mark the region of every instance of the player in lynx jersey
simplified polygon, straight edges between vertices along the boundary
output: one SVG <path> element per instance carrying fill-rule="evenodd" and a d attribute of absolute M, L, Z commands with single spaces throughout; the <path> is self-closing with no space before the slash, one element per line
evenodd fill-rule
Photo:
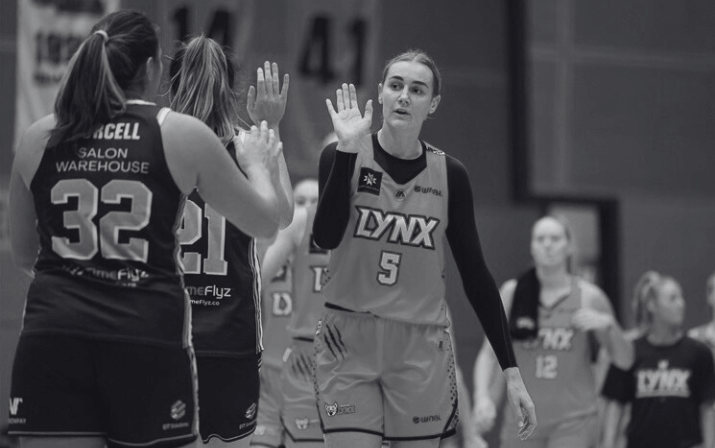
<path fill-rule="evenodd" d="M 294 307 L 288 330 L 292 338 L 292 345 L 282 371 L 283 411 L 281 419 L 287 436 L 286 447 L 320 447 L 324 446 L 318 411 L 316 407 L 315 392 L 313 381 L 313 340 L 318 322 L 324 306 L 324 299 L 321 293 L 324 273 L 328 263 L 329 252 L 316 246 L 312 237 L 312 227 L 316 207 L 314 203 L 307 208 L 297 208 L 293 221 L 289 227 L 279 233 L 275 242 L 267 251 L 264 266 L 265 274 L 270 276 L 287 258 L 292 257 L 294 279 L 293 286 Z"/>
<path fill-rule="evenodd" d="M 635 340 L 635 360 L 630 370 L 623 370 L 611 365 L 601 394 L 608 400 L 604 422 L 603 446 L 624 446 L 615 444 L 618 438 L 625 436 L 628 448 L 665 447 L 715 447 L 715 364 L 711 353 L 706 345 L 685 335 L 682 327 L 685 314 L 685 302 L 680 285 L 674 278 L 649 271 L 642 275 L 636 285 L 634 299 L 639 305 L 636 310 L 642 310 L 644 332 Z M 624 417 L 628 417 L 628 425 L 624 426 L 620 421 Z"/>
<path fill-rule="evenodd" d="M 283 364 L 283 359 L 290 344 L 290 338 L 287 331 L 287 326 L 293 309 L 292 286 L 292 270 L 289 263 L 280 268 L 278 273 L 269 281 L 263 282 L 262 295 L 263 340 L 264 350 L 262 354 L 262 366 L 260 370 L 260 392 L 257 419 L 257 425 L 251 441 L 251 446 L 277 448 L 283 445 L 284 435 L 280 417 L 282 410 L 282 397 L 280 381 L 280 375 Z M 264 272 L 262 268 L 262 278 Z"/>
<path fill-rule="evenodd" d="M 315 379 L 319 411 L 328 447 L 379 447 L 383 438 L 391 441 L 391 446 L 437 447 L 441 438 L 452 436 L 457 420 L 457 398 L 454 362 L 444 296 L 444 241 L 449 242 L 468 296 L 489 337 L 498 348 L 499 359 L 510 383 L 510 401 L 520 418 L 522 436 L 528 436 L 536 422 L 532 404 L 518 372 L 506 327 L 507 323 L 495 283 L 483 259 L 475 225 L 470 183 L 465 168 L 455 159 L 418 139 L 423 122 L 439 105 L 440 74 L 431 58 L 421 51 L 410 51 L 393 58 L 386 66 L 377 91 L 383 114 L 382 128 L 371 136 L 372 103 L 368 100 L 364 117 L 358 109 L 355 86 L 345 84 L 337 92 L 337 110 L 326 100 L 338 142 L 325 148 L 321 156 L 319 173 L 321 196 L 313 228 L 314 239 L 321 248 L 332 250 L 324 294 L 327 302 L 315 339 L 316 359 Z"/>
<path fill-rule="evenodd" d="M 688 336 L 704 343 L 708 346 L 715 357 L 715 272 L 708 277 L 706 291 L 706 300 L 711 310 L 711 318 L 710 322 L 694 328 L 688 331 Z"/>
<path fill-rule="evenodd" d="M 199 374 L 200 434 L 205 446 L 247 447 L 255 429 L 259 394 L 259 370 L 262 347 L 261 335 L 260 272 L 256 240 L 229 223 L 201 199 L 200 191 L 193 191 L 185 207 L 183 226 L 179 234 L 187 290 L 191 298 L 193 316 L 192 327 Z M 195 116 L 210 126 L 227 145 L 227 152 L 237 161 L 234 139 L 238 98 L 234 91 L 234 71 L 232 62 L 218 43 L 203 35 L 191 39 L 176 52 L 170 67 L 172 108 Z M 248 113 L 254 121 L 266 120 L 271 128 L 277 128 L 286 107 L 287 83 L 279 93 L 277 65 L 266 62 L 264 69 L 258 68 L 257 89 L 249 90 Z M 293 200 L 283 185 L 291 186 L 282 156 L 274 177 L 274 188 L 281 193 L 281 214 L 286 226 L 292 216 Z M 246 136 L 239 130 L 238 141 Z"/>
<path fill-rule="evenodd" d="M 195 118 L 169 111 L 146 101 L 156 96 L 162 73 L 161 54 L 155 27 L 141 12 L 119 11 L 100 20 L 71 59 L 56 100 L 55 113 L 33 124 L 22 138 L 13 164 L 10 200 L 10 226 L 14 256 L 19 266 L 35 275 L 28 293 L 23 326 L 12 373 L 10 434 L 21 437 L 21 446 L 46 447 L 193 446 L 197 434 L 195 372 L 189 336 L 190 310 L 179 265 L 176 233 L 186 195 L 198 185 L 206 193 L 204 198 L 237 225 L 260 237 L 278 227 L 278 202 L 268 174 L 278 145 L 265 126 L 254 130 L 243 146 L 252 176 L 236 180 L 239 173 L 211 130 Z M 204 149 L 200 157 L 194 155 L 197 148 Z"/>
<path fill-rule="evenodd" d="M 270 279 L 264 299 L 264 307 L 265 337 L 264 364 L 261 374 L 261 397 L 259 403 L 259 423 L 252 441 L 252 446 L 265 446 L 273 448 L 283 443 L 284 433 L 281 417 L 283 410 L 283 395 L 280 377 L 284 362 L 290 352 L 291 338 L 287 329 L 294 309 L 292 254 L 282 260 L 286 263 L 275 273 L 277 265 L 264 258 L 262 273 L 264 279 Z M 296 209 L 317 205 L 318 195 L 318 185 L 315 179 L 308 178 L 296 183 L 293 194 Z M 296 227 L 292 224 L 280 234 L 288 232 L 288 228 Z M 279 257 L 271 256 L 274 261 Z M 272 244 L 276 244 L 277 238 Z M 313 408 L 315 403 L 313 398 Z"/>
<path fill-rule="evenodd" d="M 598 343 L 605 348 L 611 362 L 626 367 L 632 363 L 633 353 L 632 346 L 624 337 L 615 319 L 608 299 L 598 287 L 573 275 L 570 266 L 573 249 L 571 231 L 563 218 L 548 216 L 537 220 L 532 229 L 531 251 L 535 266 L 517 280 L 509 280 L 502 287 L 501 292 L 504 305 L 512 321 L 529 321 L 534 334 L 526 337 L 513 333 L 516 357 L 525 382 L 537 408 L 539 419 L 539 427 L 528 441 L 519 441 L 510 430 L 513 420 L 507 411 L 501 434 L 501 447 L 574 448 L 594 448 L 597 442 L 596 387 L 592 362 L 597 358 Z M 489 345 L 485 342 L 475 364 L 476 418 L 480 427 L 487 429 L 493 425 L 494 407 L 489 391 L 495 363 Z M 517 314 L 526 305 L 534 312 L 534 316 Z M 523 284 L 532 281 L 533 288 L 527 288 Z M 492 420 L 488 425 L 483 422 L 488 418 Z"/>

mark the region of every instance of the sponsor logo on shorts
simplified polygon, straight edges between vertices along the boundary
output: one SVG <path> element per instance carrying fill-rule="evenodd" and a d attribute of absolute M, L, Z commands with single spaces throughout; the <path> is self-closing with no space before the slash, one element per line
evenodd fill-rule
<path fill-rule="evenodd" d="M 416 424 L 433 422 L 437 422 L 441 421 L 441 416 L 439 415 L 432 415 L 428 416 L 414 416 L 412 419 L 413 423 Z"/>
<path fill-rule="evenodd" d="M 220 300 L 226 297 L 232 297 L 232 288 L 228 287 L 221 287 L 214 284 L 209 285 L 201 286 L 187 286 L 186 289 L 191 297 L 212 297 L 216 300 Z M 205 299 L 195 299 L 191 302 L 196 301 L 203 300 Z"/>
<path fill-rule="evenodd" d="M 340 405 L 336 402 L 332 404 L 325 403 L 325 408 L 327 415 L 331 417 L 334 416 L 348 414 L 354 414 L 356 411 L 356 406 L 352 404 L 344 405 Z"/>
<path fill-rule="evenodd" d="M 179 422 L 177 423 L 166 423 L 162 425 L 162 430 L 164 431 L 177 429 L 188 428 L 190 424 L 189 422 Z"/>
<path fill-rule="evenodd" d="M 245 418 L 250 420 L 254 418 L 256 414 L 257 406 L 255 402 L 254 401 L 247 409 L 245 413 Z"/>
<path fill-rule="evenodd" d="M 173 420 L 178 420 L 182 418 L 186 415 L 186 404 L 182 401 L 178 399 L 171 407 L 170 411 L 170 415 Z"/>
<path fill-rule="evenodd" d="M 16 417 L 19 411 L 20 404 L 23 402 L 23 398 L 17 397 L 9 397 L 9 408 L 10 416 L 8 420 L 8 424 L 26 424 L 26 419 L 24 418 Z"/>
<path fill-rule="evenodd" d="M 318 426 L 320 424 L 320 420 L 318 419 L 302 418 L 296 418 L 295 421 L 296 428 L 299 430 L 306 430 L 312 427 Z"/>

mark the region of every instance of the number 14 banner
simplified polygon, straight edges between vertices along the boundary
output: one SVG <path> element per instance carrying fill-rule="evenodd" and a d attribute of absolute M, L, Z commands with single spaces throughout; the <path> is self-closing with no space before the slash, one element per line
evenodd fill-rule
<path fill-rule="evenodd" d="M 379 0 L 192 0 L 180 1 L 162 0 L 159 4 L 159 23 L 162 30 L 163 47 L 169 55 L 173 54 L 176 44 L 188 36 L 202 33 L 230 48 L 240 66 L 239 80 L 255 84 L 256 69 L 263 66 L 264 61 L 278 62 L 281 74 L 289 72 L 291 79 L 287 110 L 281 125 L 281 135 L 284 142 L 284 153 L 294 179 L 317 175 L 317 160 L 325 138 L 333 129 L 325 104 L 325 98 L 335 99 L 335 92 L 343 82 L 356 84 L 361 109 L 368 98 L 376 98 L 379 75 L 376 63 L 376 48 L 379 12 Z"/>

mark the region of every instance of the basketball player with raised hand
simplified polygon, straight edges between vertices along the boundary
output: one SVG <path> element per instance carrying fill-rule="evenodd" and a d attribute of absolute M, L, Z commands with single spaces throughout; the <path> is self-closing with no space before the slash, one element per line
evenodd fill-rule
<path fill-rule="evenodd" d="M 451 156 L 418 138 L 425 119 L 436 111 L 440 101 L 441 76 L 431 57 L 420 51 L 409 51 L 395 57 L 386 64 L 377 91 L 383 114 L 382 127 L 371 135 L 372 101 L 367 102 L 364 115 L 359 111 L 355 86 L 344 84 L 337 92 L 337 110 L 330 100 L 326 101 L 338 142 L 323 149 L 319 167 L 320 199 L 313 228 L 314 238 L 319 247 L 332 250 L 324 292 L 326 304 L 315 339 L 316 358 L 315 383 L 322 425 L 327 447 L 379 447 L 384 437 L 392 447 L 438 447 L 440 439 L 454 435 L 457 418 L 457 393 L 454 362 L 445 301 L 444 264 L 445 241 L 449 243 L 468 297 L 496 351 L 508 383 L 509 400 L 517 419 L 519 436 L 526 439 L 536 425 L 535 410 L 517 369 L 498 290 L 483 258 L 474 217 L 470 183 L 465 167 Z"/>
<path fill-rule="evenodd" d="M 254 237 L 267 237 L 278 229 L 279 201 L 269 174 L 275 169 L 279 148 L 273 132 L 263 122 L 238 143 L 247 176 L 242 175 L 215 134 L 198 119 L 153 104 L 163 72 L 157 29 L 143 13 L 123 10 L 100 19 L 72 57 L 58 94 L 54 113 L 33 124 L 23 136 L 15 156 L 10 190 L 10 225 L 13 253 L 19 266 L 34 275 L 27 297 L 22 329 L 12 373 L 10 435 L 19 436 L 23 447 L 74 447 L 194 446 L 198 430 L 194 356 L 190 340 L 190 304 L 184 288 L 176 235 L 185 199 L 197 187 L 206 201 L 232 223 Z"/>
<path fill-rule="evenodd" d="M 186 285 L 192 304 L 192 330 L 199 375 L 200 433 L 205 446 L 248 447 L 256 426 L 259 395 L 259 370 L 262 348 L 261 342 L 260 281 L 259 251 L 255 239 L 229 223 L 203 200 L 201 191 L 194 191 L 185 206 L 183 226 L 179 234 Z M 242 170 L 244 162 L 234 143 L 234 137 L 244 138 L 245 130 L 239 129 L 238 98 L 234 84 L 234 69 L 232 61 L 217 42 L 202 35 L 191 39 L 176 52 L 170 66 L 172 108 L 199 118 L 213 129 L 226 145 L 226 150 Z M 283 88 L 279 89 L 278 65 L 266 62 L 257 72 L 257 85 L 248 92 L 248 113 L 255 122 L 265 121 L 276 133 L 286 107 L 289 77 L 285 74 Z M 271 173 L 274 188 L 279 193 L 282 227 L 292 219 L 293 198 L 285 162 L 280 155 L 278 166 Z"/>

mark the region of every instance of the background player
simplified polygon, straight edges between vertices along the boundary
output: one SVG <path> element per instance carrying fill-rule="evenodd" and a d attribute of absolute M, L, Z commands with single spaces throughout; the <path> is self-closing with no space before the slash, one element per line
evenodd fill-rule
<path fill-rule="evenodd" d="M 619 432 L 625 427 L 618 422 L 626 404 L 625 414 L 630 414 L 630 420 L 626 430 L 627 448 L 660 447 L 715 447 L 715 365 L 712 354 L 706 345 L 685 335 L 682 327 L 684 319 L 685 303 L 680 286 L 675 279 L 650 271 L 644 274 L 638 282 L 636 296 L 641 303 L 646 317 L 646 332 L 634 341 L 635 351 L 635 361 L 628 371 L 611 366 L 602 391 L 603 396 L 614 401 L 608 405 L 604 423 L 603 446 L 615 447 Z M 622 406 L 611 406 L 614 402 Z"/>
<path fill-rule="evenodd" d="M 688 335 L 692 338 L 700 341 L 706 344 L 711 350 L 715 358 L 715 272 L 713 272 L 706 281 L 706 300 L 711 309 L 712 316 L 711 321 L 707 323 L 689 330 Z"/>
<path fill-rule="evenodd" d="M 326 442 L 329 447 L 379 447 L 384 436 L 394 446 L 437 446 L 440 439 L 455 433 L 457 398 L 449 322 L 446 315 L 443 250 L 445 237 L 449 242 L 470 301 L 497 350 L 498 357 L 508 379 L 510 403 L 518 417 L 521 437 L 527 437 L 536 424 L 533 406 L 520 377 L 506 329 L 506 320 L 496 287 L 483 258 L 474 219 L 471 188 L 466 171 L 457 160 L 418 139 L 424 120 L 437 109 L 440 99 L 440 74 L 431 58 L 421 51 L 402 53 L 387 63 L 378 90 L 378 100 L 383 106 L 382 128 L 371 135 L 372 101 L 367 102 L 364 117 L 358 109 L 355 87 L 344 83 L 337 93 L 337 111 L 330 100 L 326 101 L 339 143 L 326 147 L 321 156 L 319 174 L 321 196 L 313 229 L 317 245 L 332 250 L 324 294 L 327 302 L 315 340 L 316 356 L 316 389 Z"/>
<path fill-rule="evenodd" d="M 500 290 L 505 309 L 510 313 L 510 329 L 513 337 L 516 357 L 524 376 L 524 380 L 539 411 L 540 426 L 527 443 L 515 439 L 510 429 L 513 422 L 511 413 L 505 413 L 501 437 L 502 447 L 588 448 L 597 444 L 597 391 L 592 363 L 598 355 L 592 333 L 606 350 L 613 363 L 628 369 L 633 359 L 632 346 L 623 336 L 605 294 L 596 286 L 573 275 L 570 266 L 574 248 L 571 232 L 564 219 L 548 216 L 537 220 L 532 229 L 531 252 L 535 267 L 518 278 L 507 281 Z M 475 364 L 475 417 L 480 428 L 490 429 L 495 417 L 495 407 L 489 392 L 495 365 L 493 353 L 486 340 Z"/>
<path fill-rule="evenodd" d="M 259 392 L 259 370 L 261 354 L 260 269 L 255 239 L 229 223 L 203 200 L 199 191 L 194 191 L 185 205 L 183 225 L 179 234 L 186 287 L 192 301 L 192 331 L 199 375 L 200 433 L 205 446 L 247 447 L 255 429 Z M 209 125 L 224 143 L 231 158 L 236 159 L 236 150 L 233 140 L 237 133 L 238 113 L 238 97 L 234 90 L 234 70 L 232 62 L 217 42 L 204 36 L 193 38 L 176 52 L 170 66 L 171 105 L 174 110 L 192 115 Z M 286 74 L 280 91 L 278 65 L 266 63 L 257 73 L 257 86 L 249 91 L 248 113 L 255 122 L 265 121 L 278 135 L 278 127 L 286 106 L 289 78 Z M 282 222 L 290 222 L 293 204 L 288 173 L 282 155 L 278 167 L 272 174 L 273 186 L 280 193 Z M 243 138 L 244 130 L 238 130 L 239 138 Z"/>
<path fill-rule="evenodd" d="M 275 274 L 267 274 L 264 260 L 262 274 L 266 286 L 263 298 L 263 308 L 265 347 L 261 372 L 261 392 L 258 413 L 258 425 L 251 444 L 253 446 L 262 446 L 274 448 L 282 445 L 284 437 L 283 424 L 281 420 L 283 409 L 283 395 L 281 381 L 281 374 L 285 357 L 287 361 L 291 339 L 288 331 L 288 326 L 294 310 L 292 254 Z M 293 192 L 296 210 L 318 204 L 318 181 L 308 178 L 297 183 Z M 275 268 L 270 268 L 270 272 L 275 272 Z"/>
<path fill-rule="evenodd" d="M 155 97 L 162 77 L 161 53 L 155 27 L 142 13 L 120 10 L 101 19 L 73 56 L 55 102 L 55 113 L 34 123 L 23 136 L 16 154 L 11 179 L 10 218 L 13 251 L 19 266 L 35 275 L 27 296 L 23 326 L 12 373 L 10 434 L 20 436 L 22 446 L 35 447 L 194 446 L 197 430 L 193 350 L 189 341 L 189 306 L 176 256 L 178 249 L 175 232 L 186 196 L 195 188 L 200 188 L 206 200 L 236 225 L 254 236 L 265 236 L 275 231 L 279 223 L 278 202 L 269 175 L 276 162 L 278 144 L 264 122 L 239 145 L 248 176 L 242 177 L 214 133 L 199 120 L 147 102 Z"/>
<path fill-rule="evenodd" d="M 282 370 L 281 380 L 283 395 L 282 424 L 286 433 L 286 447 L 291 448 L 296 447 L 307 448 L 324 446 L 316 400 L 313 379 L 313 339 L 324 303 L 324 299 L 321 293 L 324 273 L 329 259 L 329 252 L 316 246 L 312 238 L 312 228 L 316 207 L 315 201 L 306 207 L 296 208 L 295 216 L 290 226 L 280 231 L 274 244 L 268 249 L 264 263 L 264 273 L 269 279 L 290 258 L 292 259 L 294 308 L 287 331 L 292 339 L 291 347 Z M 317 180 L 306 180 L 310 182 L 317 190 Z"/>

